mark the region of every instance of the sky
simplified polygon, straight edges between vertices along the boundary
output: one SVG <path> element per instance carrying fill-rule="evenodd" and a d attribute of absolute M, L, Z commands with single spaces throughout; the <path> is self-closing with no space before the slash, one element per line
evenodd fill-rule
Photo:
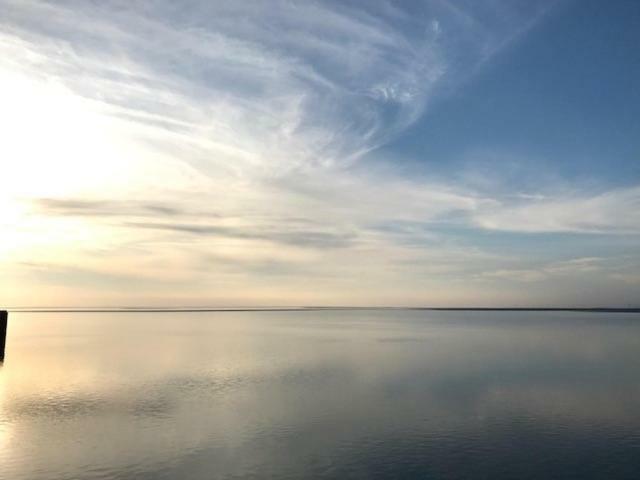
<path fill-rule="evenodd" d="M 640 289 L 640 3 L 633 0 L 532 0 L 317 1 L 313 0 L 169 1 L 0 0 L 0 304 L 7 306 L 415 306 L 638 306 Z"/>

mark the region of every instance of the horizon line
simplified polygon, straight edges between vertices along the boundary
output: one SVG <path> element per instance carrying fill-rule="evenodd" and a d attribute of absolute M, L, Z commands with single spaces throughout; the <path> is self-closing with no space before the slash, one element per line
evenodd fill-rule
<path fill-rule="evenodd" d="M 640 313 L 640 306 L 626 307 L 534 307 L 530 306 L 524 307 L 509 306 L 505 307 L 479 306 L 449 307 L 421 306 L 332 306 L 305 305 L 301 306 L 259 306 L 255 307 L 245 306 L 217 307 L 204 306 L 168 307 L 133 306 L 111 307 L 71 307 L 67 306 L 61 307 L 4 307 L 5 311 L 20 313 L 169 313 L 244 312 L 256 311 L 269 312 L 285 312 L 316 311 L 333 310 L 337 311 L 356 310 L 397 310 L 452 311 L 552 311 L 564 312 Z"/>

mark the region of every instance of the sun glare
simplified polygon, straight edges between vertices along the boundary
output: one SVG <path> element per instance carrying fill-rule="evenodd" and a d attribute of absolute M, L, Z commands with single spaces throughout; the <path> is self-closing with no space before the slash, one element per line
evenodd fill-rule
<path fill-rule="evenodd" d="M 68 195 L 91 186 L 96 183 L 93 156 L 103 154 L 106 142 L 99 116 L 88 108 L 85 101 L 58 84 L 50 82 L 39 82 L 23 76 L 0 71 L 0 82 L 3 86 L 0 92 L 0 100 L 3 106 L 0 116 L 0 127 L 4 133 L 2 156 L 5 160 L 4 173 L 11 195 L 22 197 L 35 197 Z"/>
<path fill-rule="evenodd" d="M 1 146 L 3 187 L 0 193 L 0 223 L 4 231 L 0 241 L 0 259 L 5 259 L 19 251 L 44 243 L 55 242 L 56 230 L 50 228 L 51 219 L 39 217 L 33 206 L 33 202 L 43 198 L 62 198 L 87 197 L 102 189 L 111 188 L 118 182 L 118 172 L 124 171 L 125 161 L 117 150 L 119 144 L 110 137 L 109 120 L 92 108 L 91 102 L 75 95 L 63 86 L 54 82 L 35 80 L 21 74 L 0 70 L 0 131 L 4 132 Z M 38 231 L 46 231 L 46 239 L 39 235 Z"/>

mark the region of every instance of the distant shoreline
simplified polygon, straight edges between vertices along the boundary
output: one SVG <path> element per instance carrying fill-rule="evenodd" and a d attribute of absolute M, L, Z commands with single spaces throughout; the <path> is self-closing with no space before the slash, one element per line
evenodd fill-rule
<path fill-rule="evenodd" d="M 299 306 L 295 307 L 187 307 L 165 308 L 141 307 L 102 307 L 92 308 L 82 307 L 78 308 L 66 307 L 57 308 L 53 307 L 24 307 L 6 308 L 7 312 L 24 313 L 164 313 L 249 312 L 278 312 L 327 311 L 374 310 L 390 310 L 441 311 L 457 311 L 534 312 L 580 312 L 603 313 L 640 313 L 640 307 L 624 308 L 597 307 L 593 308 L 567 307 L 360 307 L 338 306 L 333 307 L 315 306 Z"/>

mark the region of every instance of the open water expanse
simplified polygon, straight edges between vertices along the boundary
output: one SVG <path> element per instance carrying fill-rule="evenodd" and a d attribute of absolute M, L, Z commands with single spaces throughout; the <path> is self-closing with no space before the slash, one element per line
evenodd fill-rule
<path fill-rule="evenodd" d="M 344 479 L 396 478 L 445 479 L 640 479 L 640 314 L 630 313 L 546 312 L 450 312 L 395 310 L 169 313 L 10 313 L 5 363 L 0 367 L 0 478 L 10 480 L 321 478 Z"/>

